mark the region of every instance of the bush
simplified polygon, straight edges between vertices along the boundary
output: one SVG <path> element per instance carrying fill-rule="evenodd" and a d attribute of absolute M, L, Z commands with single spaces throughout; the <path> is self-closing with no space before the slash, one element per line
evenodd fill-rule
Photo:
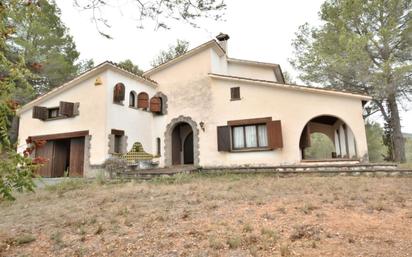
<path fill-rule="evenodd" d="M 113 175 L 118 172 L 124 172 L 127 170 L 128 164 L 126 160 L 116 157 L 111 157 L 106 160 L 104 164 L 105 169 L 109 172 L 111 178 L 113 178 Z"/>

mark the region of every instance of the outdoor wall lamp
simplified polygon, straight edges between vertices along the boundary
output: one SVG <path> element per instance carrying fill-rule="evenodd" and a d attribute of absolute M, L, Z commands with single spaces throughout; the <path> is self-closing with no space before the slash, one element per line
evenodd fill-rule
<path fill-rule="evenodd" d="M 203 132 L 205 131 L 205 127 L 204 126 L 205 124 L 202 120 L 199 124 Z"/>

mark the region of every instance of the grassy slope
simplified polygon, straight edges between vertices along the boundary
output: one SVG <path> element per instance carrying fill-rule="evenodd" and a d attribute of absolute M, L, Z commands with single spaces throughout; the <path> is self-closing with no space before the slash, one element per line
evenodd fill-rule
<path fill-rule="evenodd" d="M 81 182 L 71 182 L 41 190 L 34 194 L 21 194 L 14 203 L 0 203 L 0 255 L 9 256 L 170 256 L 404 256 L 412 251 L 412 178 L 323 177 L 301 177 L 279 178 L 272 176 L 239 176 L 231 175 L 212 177 L 182 175 L 172 180 L 162 179 L 148 183 L 132 183 L 112 185 L 85 184 Z"/>

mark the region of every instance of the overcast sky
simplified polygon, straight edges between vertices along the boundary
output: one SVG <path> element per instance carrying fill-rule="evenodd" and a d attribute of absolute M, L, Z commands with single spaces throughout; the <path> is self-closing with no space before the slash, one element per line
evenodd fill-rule
<path fill-rule="evenodd" d="M 230 35 L 228 53 L 230 57 L 276 63 L 280 64 L 283 70 L 289 71 L 293 76 L 298 76 L 288 62 L 288 58 L 294 56 L 291 42 L 298 27 L 306 22 L 313 24 L 319 24 L 318 14 L 322 0 L 312 0 L 308 1 L 296 0 L 258 0 L 250 1 L 226 0 L 227 7 L 225 21 L 216 22 L 209 20 L 202 20 L 198 22 L 200 28 L 194 28 L 189 25 L 176 22 L 169 24 L 173 27 L 169 30 L 162 29 L 155 31 L 153 23 L 147 22 L 144 29 L 137 29 L 135 10 L 131 3 L 136 0 L 117 0 L 118 4 L 103 11 L 111 26 L 110 30 L 105 30 L 114 38 L 110 40 L 99 35 L 95 25 L 91 20 L 91 13 L 79 10 L 73 6 L 73 0 L 55 0 L 62 11 L 62 20 L 70 30 L 70 34 L 73 36 L 82 59 L 93 59 L 97 64 L 106 60 L 118 62 L 129 58 L 143 70 L 149 69 L 152 59 L 158 54 L 161 49 L 165 49 L 177 39 L 185 40 L 190 42 L 190 48 L 195 47 L 213 38 L 222 31 Z M 412 133 L 412 112 L 403 113 L 402 122 L 404 132 Z"/>

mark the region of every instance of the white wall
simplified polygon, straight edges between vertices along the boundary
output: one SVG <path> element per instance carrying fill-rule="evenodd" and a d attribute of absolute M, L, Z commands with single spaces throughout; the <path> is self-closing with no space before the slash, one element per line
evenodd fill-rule
<path fill-rule="evenodd" d="M 107 72 L 102 73 L 95 75 L 77 85 L 49 99 L 42 103 L 35 105 L 47 107 L 58 107 L 60 101 L 75 102 L 80 102 L 79 115 L 72 118 L 44 121 L 32 118 L 32 108 L 20 114 L 19 137 L 19 144 L 18 151 L 21 152 L 25 149 L 25 139 L 32 136 L 52 134 L 72 132 L 76 131 L 89 130 L 89 133 L 92 137 L 90 142 L 91 146 L 90 151 L 90 164 L 102 164 L 105 159 L 105 153 L 107 146 L 107 142 L 105 139 L 105 123 L 107 111 L 106 98 L 107 91 L 103 85 L 97 86 L 93 85 L 97 75 L 102 78 L 103 84 L 107 83 Z"/>
<path fill-rule="evenodd" d="M 147 110 L 138 109 L 129 107 L 129 94 L 132 90 L 136 92 L 136 96 L 141 92 L 145 92 L 149 94 L 149 99 L 156 94 L 156 89 L 151 86 L 122 75 L 120 73 L 113 71 L 108 71 L 108 82 L 106 88 L 106 109 L 108 110 L 107 114 L 106 129 L 105 131 L 107 136 L 105 137 L 106 145 L 108 144 L 108 136 L 111 132 L 112 129 L 124 130 L 125 134 L 128 138 L 127 143 L 127 150 L 130 150 L 135 142 L 140 142 L 147 153 L 156 154 L 155 139 L 158 135 L 153 130 L 153 117 L 156 115 Z M 113 90 L 115 85 L 120 82 L 125 85 L 125 99 L 122 106 L 113 102 Z M 105 157 L 109 157 L 108 148 L 107 146 Z"/>

